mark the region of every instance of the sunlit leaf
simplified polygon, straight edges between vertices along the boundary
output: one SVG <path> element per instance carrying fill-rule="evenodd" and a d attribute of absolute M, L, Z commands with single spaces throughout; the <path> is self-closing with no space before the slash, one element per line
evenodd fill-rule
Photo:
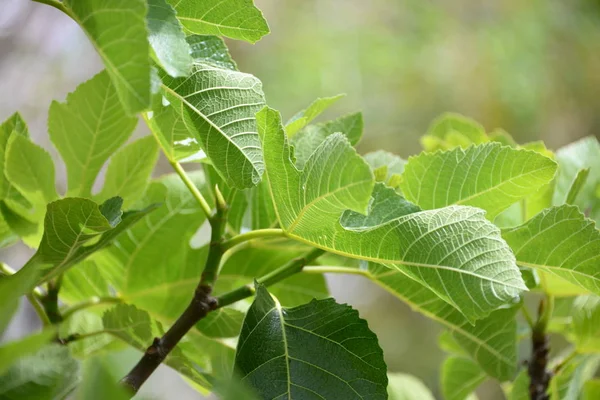
<path fill-rule="evenodd" d="M 176 9 L 178 18 L 188 31 L 198 34 L 225 36 L 235 39 L 239 39 L 254 43 L 270 32 L 269 28 L 260 10 L 254 6 L 252 0 L 204 0 L 200 2 L 193 0 L 167 0 Z"/>
<path fill-rule="evenodd" d="M 305 163 L 311 155 L 323 141 L 324 139 L 332 134 L 339 132 L 344 134 L 352 145 L 356 145 L 362 136 L 363 122 L 362 113 L 353 113 L 331 121 L 307 126 L 302 129 L 290 139 L 290 143 L 294 148 L 294 153 L 297 168 L 302 169 Z"/>
<path fill-rule="evenodd" d="M 418 379 L 411 375 L 400 373 L 389 373 L 388 378 L 389 382 L 387 390 L 389 396 L 388 400 L 434 400 L 434 397 L 430 390 Z"/>
<path fill-rule="evenodd" d="M 256 128 L 255 114 L 264 104 L 264 96 L 261 82 L 251 75 L 216 66 L 215 64 L 196 60 L 189 78 L 173 78 L 162 76 L 163 81 L 162 88 L 165 101 L 161 106 L 157 105 L 148 120 L 151 128 L 171 161 L 180 161 L 198 152 L 200 147 L 218 172 L 229 186 L 240 189 L 254 186 L 259 182 L 264 168 L 258 135 Z"/>
<path fill-rule="evenodd" d="M 68 195 L 75 196 L 90 197 L 92 187 L 101 168 L 109 158 L 130 136 L 137 122 L 136 118 L 127 115 L 123 106 L 118 100 L 117 91 L 107 72 L 103 71 L 88 81 L 78 86 L 76 90 L 68 95 L 65 103 L 53 102 L 50 107 L 48 125 L 51 140 L 60 153 L 67 167 L 68 189 Z"/>
<path fill-rule="evenodd" d="M 365 154 L 364 158 L 371 167 L 375 176 L 376 181 L 384 183 L 391 187 L 396 188 L 400 186 L 401 178 L 406 161 L 391 153 L 381 150 Z"/>
<path fill-rule="evenodd" d="M 242 381 L 254 389 L 261 398 L 275 398 L 285 396 L 292 398 L 302 398 L 306 396 L 325 398 L 359 399 L 367 397 L 374 399 L 385 399 L 387 383 L 386 366 L 376 336 L 369 329 L 366 322 L 359 318 L 357 311 L 346 305 L 337 304 L 333 299 L 312 301 L 305 305 L 293 308 L 282 308 L 278 301 L 270 295 L 263 286 L 258 286 L 256 298 L 248 313 L 241 332 L 236 354 L 235 367 Z"/>
<path fill-rule="evenodd" d="M 99 201 L 103 201 L 114 196 L 120 196 L 123 200 L 123 208 L 131 208 L 144 194 L 147 185 L 158 158 L 158 146 L 153 136 L 147 136 L 132 143 L 124 147 L 111 156 L 102 190 L 97 196 Z"/>
<path fill-rule="evenodd" d="M 285 130 L 288 136 L 292 137 L 309 123 L 345 95 L 342 94 L 330 97 L 319 98 L 314 101 L 305 109 L 296 114 L 286 123 Z M 338 132 L 335 131 L 331 133 Z"/>
<path fill-rule="evenodd" d="M 149 107 L 150 103 L 150 71 L 149 46 L 147 36 L 146 22 L 147 6 L 145 0 L 90 0 L 86 1 L 72 0 L 62 1 L 69 10 L 69 14 L 82 28 L 100 55 L 121 102 L 129 114 L 141 111 Z M 106 104 L 110 107 L 115 104 Z"/>
<path fill-rule="evenodd" d="M 454 206 L 438 210 L 416 212 L 415 206 L 398 207 L 404 200 L 391 189 L 378 184 L 372 197 L 374 179 L 368 164 L 358 156 L 342 134 L 330 135 L 313 154 L 300 172 L 290 160 L 290 151 L 277 111 L 266 108 L 257 115 L 266 166 L 267 176 L 280 224 L 287 236 L 345 256 L 375 261 L 399 270 L 424 284 L 471 319 L 481 318 L 497 307 L 512 301 L 525 287 L 508 246 L 501 239 L 498 229 L 485 219 L 482 211 L 469 207 Z M 354 221 L 349 227 L 339 223 L 343 221 Z"/>
<path fill-rule="evenodd" d="M 535 152 L 504 147 L 496 143 L 490 143 L 464 149 L 458 148 L 447 152 L 423 153 L 415 157 L 410 157 L 405 167 L 401 188 L 407 199 L 426 209 L 438 208 L 454 204 L 475 206 L 487 210 L 487 216 L 491 221 L 500 212 L 519 200 L 534 192 L 553 178 L 556 168 L 556 163 L 550 159 L 542 156 Z"/>
<path fill-rule="evenodd" d="M 557 276 L 594 293 L 600 295 L 600 271 L 597 264 L 600 259 L 600 232 L 596 229 L 593 221 L 586 219 L 576 206 L 564 205 L 557 207 L 553 207 L 545 210 L 521 226 L 503 231 L 503 236 L 515 253 L 519 265 L 539 269 Z"/>
<path fill-rule="evenodd" d="M 590 169 L 586 168 L 578 171 L 576 176 L 570 188 L 565 201 L 566 204 L 574 204 L 577 197 L 583 188 L 589 175 Z"/>
<path fill-rule="evenodd" d="M 190 47 L 191 51 L 191 55 L 194 59 L 205 60 L 227 69 L 238 70 L 236 63 L 231 57 L 228 49 L 224 41 L 219 36 L 203 35 L 191 35 L 186 37 L 186 40 Z"/>

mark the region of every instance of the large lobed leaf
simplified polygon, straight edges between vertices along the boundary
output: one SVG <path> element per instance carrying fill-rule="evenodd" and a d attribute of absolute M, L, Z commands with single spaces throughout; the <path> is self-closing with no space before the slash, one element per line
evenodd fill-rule
<path fill-rule="evenodd" d="M 428 211 L 420 211 L 392 190 L 380 184 L 374 187 L 374 179 L 368 164 L 358 156 L 342 134 L 329 135 L 307 161 L 303 170 L 299 171 L 290 158 L 290 150 L 277 112 L 266 107 L 257 116 L 266 166 L 266 173 L 279 222 L 287 236 L 345 256 L 374 261 L 399 270 L 417 280 L 458 309 L 471 320 L 480 318 L 502 305 L 512 301 L 525 287 L 510 249 L 500 237 L 499 230 L 484 218 L 483 212 L 474 208 L 457 206 Z"/>
<path fill-rule="evenodd" d="M 488 143 L 477 146 L 472 146 L 466 149 L 458 148 L 446 152 L 424 153 L 409 159 L 405 167 L 401 188 L 407 199 L 426 209 L 433 209 L 455 204 L 469 205 L 487 210 L 489 219 L 493 220 L 496 215 L 517 201 L 533 193 L 552 179 L 556 170 L 556 162 L 533 151 L 515 149 L 495 143 Z"/>
<path fill-rule="evenodd" d="M 193 0 L 168 0 L 177 12 L 177 17 L 188 31 L 198 34 L 225 36 L 235 39 L 239 39 L 254 43 L 269 32 L 269 28 L 260 10 L 255 7 L 252 0 L 204 0 L 200 2 Z"/>
<path fill-rule="evenodd" d="M 150 104 L 150 73 L 151 69 L 149 55 L 150 48 L 147 37 L 146 21 L 147 7 L 145 0 L 64 0 L 64 4 L 68 8 L 69 14 L 83 29 L 103 60 L 107 71 L 115 87 L 120 100 L 130 115 L 148 108 Z"/>
<path fill-rule="evenodd" d="M 314 300 L 308 304 L 294 308 L 284 309 L 267 291 L 264 287 L 259 285 L 255 301 L 249 310 L 241 332 L 236 354 L 235 367 L 237 374 L 262 398 L 303 398 L 307 397 L 357 399 L 385 399 L 387 383 L 386 366 L 375 334 L 370 331 L 365 321 L 359 318 L 358 313 L 349 306 L 337 304 L 333 299 L 323 300 Z"/>
<path fill-rule="evenodd" d="M 78 86 L 76 90 L 68 95 L 65 103 L 53 102 L 50 107 L 48 125 L 50 137 L 59 152 L 67 167 L 68 189 L 67 195 L 72 196 L 89 197 L 96 178 L 103 165 L 118 148 L 127 141 L 137 122 L 137 118 L 128 116 L 118 98 L 116 87 L 111 81 L 107 72 L 103 71 L 88 81 Z"/>
<path fill-rule="evenodd" d="M 596 228 L 594 222 L 586 218 L 577 207 L 568 205 L 546 209 L 521 226 L 503 231 L 503 236 L 513 250 L 519 265 L 539 269 L 557 276 L 600 296 L 600 271 L 598 267 L 600 260 L 600 233 Z"/>

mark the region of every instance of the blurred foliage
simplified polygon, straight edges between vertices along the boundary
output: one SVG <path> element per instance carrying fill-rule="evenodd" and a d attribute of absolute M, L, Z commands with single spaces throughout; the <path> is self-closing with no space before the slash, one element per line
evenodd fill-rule
<path fill-rule="evenodd" d="M 272 33 L 254 46 L 231 42 L 234 55 L 241 68 L 262 78 L 269 103 L 288 117 L 306 106 L 316 97 L 347 93 L 348 97 L 340 101 L 336 111 L 364 110 L 366 133 L 360 149 L 364 151 L 380 148 L 406 156 L 419 150 L 418 136 L 425 132 L 430 121 L 444 111 L 459 112 L 480 121 L 488 131 L 500 127 L 506 130 L 520 143 L 541 139 L 551 148 L 556 148 L 577 138 L 600 133 L 600 99 L 597 95 L 600 78 L 600 3 L 596 0 L 546 0 L 479 2 L 463 0 L 409 0 L 403 1 L 369 0 L 255 0 L 270 22 Z"/>

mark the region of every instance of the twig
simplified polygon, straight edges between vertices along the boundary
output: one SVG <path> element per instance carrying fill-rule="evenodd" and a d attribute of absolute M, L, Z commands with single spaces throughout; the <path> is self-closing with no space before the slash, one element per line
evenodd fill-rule
<path fill-rule="evenodd" d="M 539 316 L 538 320 L 532 330 L 532 351 L 531 358 L 528 365 L 528 374 L 530 378 L 529 392 L 531 400 L 550 400 L 547 391 L 553 374 L 547 368 L 548 364 L 549 344 L 549 338 L 546 331 L 548 323 L 553 311 L 554 301 L 553 296 L 549 296 L 541 301 L 538 312 Z"/>

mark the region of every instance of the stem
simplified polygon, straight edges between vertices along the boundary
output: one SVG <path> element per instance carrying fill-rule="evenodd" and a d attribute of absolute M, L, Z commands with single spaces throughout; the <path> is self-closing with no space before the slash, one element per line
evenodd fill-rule
<path fill-rule="evenodd" d="M 339 266 L 308 266 L 303 269 L 303 273 L 314 274 L 334 273 L 341 274 L 349 274 L 370 277 L 371 275 L 369 271 L 356 268 L 347 267 Z"/>
<path fill-rule="evenodd" d="M 129 373 L 122 379 L 121 383 L 134 394 L 158 367 L 188 331 L 192 328 L 211 311 L 217 308 L 217 300 L 211 296 L 212 288 L 216 280 L 220 264 L 224 251 L 222 246 L 224 233 L 227 221 L 227 207 L 219 190 L 215 187 L 216 207 L 216 213 L 208 218 L 211 225 L 211 238 L 207 260 L 198 285 L 190 304 L 169 329 L 161 338 L 155 338 L 152 344 L 147 349 L 142 357 Z M 187 187 L 192 191 L 197 190 L 182 170 L 181 178 L 192 185 Z M 198 192 L 200 202 L 205 200 Z M 174 167 L 182 168 L 177 163 L 173 163 Z"/>
<path fill-rule="evenodd" d="M 44 296 L 40 298 L 40 302 L 44 309 L 47 316 L 52 324 L 58 324 L 62 322 L 63 318 L 60 312 L 58 305 L 58 296 L 60 289 L 62 281 L 62 273 L 54 280 L 49 281 L 47 287 L 47 292 Z"/>
<path fill-rule="evenodd" d="M 552 377 L 552 373 L 547 368 L 548 363 L 549 345 L 549 339 L 546 330 L 551 316 L 553 312 L 554 300 L 553 296 L 548 296 L 540 302 L 538 313 L 539 317 L 532 330 L 532 353 L 528 368 L 528 372 L 530 379 L 529 392 L 531 400 L 550 400 L 547 391 Z"/>
<path fill-rule="evenodd" d="M 521 308 L 521 311 L 523 315 L 531 330 L 533 330 L 535 325 L 535 323 L 531 315 L 524 304 L 523 304 Z"/>
<path fill-rule="evenodd" d="M 49 318 L 44 309 L 40 304 L 33 294 L 27 294 L 26 297 L 39 317 L 42 322 L 43 326 L 49 326 L 52 324 Z"/>
<path fill-rule="evenodd" d="M 266 275 L 257 279 L 257 283 L 269 286 L 278 282 L 290 276 L 303 271 L 306 265 L 313 261 L 324 253 L 324 251 L 320 249 L 314 249 L 301 257 L 291 260 L 279 268 Z M 253 285 L 245 285 L 222 295 L 217 298 L 218 308 L 224 307 L 251 296 L 255 294 L 255 289 Z"/>
<path fill-rule="evenodd" d="M 68 335 L 67 337 L 60 339 L 59 338 L 59 343 L 63 345 L 80 340 L 96 336 L 103 334 L 109 334 L 110 332 L 102 330 L 98 331 L 96 331 L 80 334 L 77 333 Z"/>
<path fill-rule="evenodd" d="M 191 180 L 182 167 L 178 162 L 174 161 L 170 161 L 170 163 L 181 179 L 187 187 L 198 203 L 206 215 L 206 216 L 210 218 L 212 214 L 212 210 L 210 206 L 206 200 L 198 189 Z"/>
<path fill-rule="evenodd" d="M 246 233 L 240 234 L 228 240 L 223 243 L 223 248 L 226 250 L 231 248 L 237 245 L 254 239 L 268 237 L 280 237 L 285 236 L 283 229 L 260 229 L 258 230 L 250 231 Z"/>
<path fill-rule="evenodd" d="M 124 301 L 118 297 L 112 297 L 108 296 L 106 297 L 93 297 L 87 300 L 66 308 L 62 310 L 62 315 L 63 319 L 67 319 L 73 314 L 83 309 L 91 307 L 98 305 L 107 304 L 121 303 Z"/>

